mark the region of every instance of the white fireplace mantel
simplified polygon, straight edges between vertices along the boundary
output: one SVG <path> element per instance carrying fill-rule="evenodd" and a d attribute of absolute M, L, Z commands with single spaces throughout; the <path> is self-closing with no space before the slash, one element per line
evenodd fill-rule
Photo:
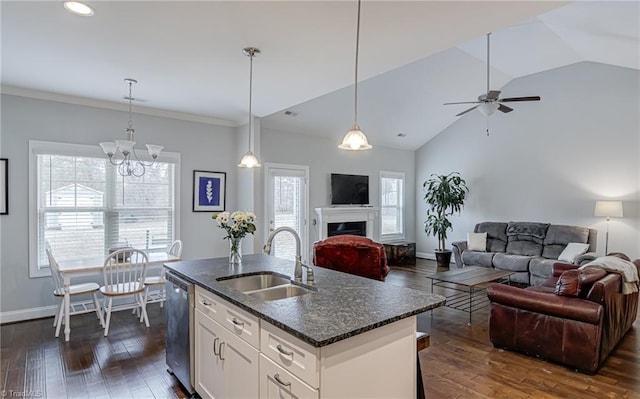
<path fill-rule="evenodd" d="M 356 222 L 366 221 L 366 237 L 376 241 L 378 234 L 378 230 L 379 208 L 373 207 L 363 206 L 361 207 L 329 207 L 315 208 L 317 219 L 318 232 L 319 240 L 324 240 L 328 235 L 328 223 Z"/>

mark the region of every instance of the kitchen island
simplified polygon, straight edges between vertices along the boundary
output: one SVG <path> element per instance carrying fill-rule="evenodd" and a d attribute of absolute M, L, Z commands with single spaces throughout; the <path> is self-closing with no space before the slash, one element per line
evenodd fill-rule
<path fill-rule="evenodd" d="M 263 273 L 292 277 L 295 262 L 259 254 L 244 256 L 242 265 L 229 265 L 227 257 L 165 264 L 166 269 L 196 285 L 195 312 L 195 389 L 203 397 L 306 397 L 321 398 L 378 397 L 413 398 L 416 393 L 416 354 L 415 347 L 416 315 L 442 305 L 444 297 L 314 266 L 315 279 L 312 284 L 302 281 L 306 294 L 275 300 L 265 300 L 250 293 L 244 293 L 227 284 L 233 277 Z"/>

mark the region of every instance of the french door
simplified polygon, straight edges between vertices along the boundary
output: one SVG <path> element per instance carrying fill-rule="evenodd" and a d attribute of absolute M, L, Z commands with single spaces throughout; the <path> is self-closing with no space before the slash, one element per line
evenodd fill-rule
<path fill-rule="evenodd" d="M 275 164 L 266 164 L 266 204 L 267 226 L 266 236 L 279 227 L 285 226 L 293 228 L 300 235 L 301 245 L 301 254 L 303 261 L 308 262 L 308 176 L 309 172 L 308 166 Z M 295 260 L 296 250 L 296 241 L 289 232 L 281 232 L 275 238 L 272 245 L 272 255 L 281 258 Z"/>

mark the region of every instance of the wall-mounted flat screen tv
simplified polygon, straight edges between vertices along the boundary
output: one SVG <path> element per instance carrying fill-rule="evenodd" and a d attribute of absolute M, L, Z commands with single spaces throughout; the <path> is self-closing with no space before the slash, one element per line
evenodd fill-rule
<path fill-rule="evenodd" d="M 331 205 L 369 205 L 369 176 L 359 175 L 337 174 L 331 174 Z"/>

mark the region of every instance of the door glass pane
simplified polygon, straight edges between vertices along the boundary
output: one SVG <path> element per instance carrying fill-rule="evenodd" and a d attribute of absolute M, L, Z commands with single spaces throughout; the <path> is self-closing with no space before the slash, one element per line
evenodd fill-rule
<path fill-rule="evenodd" d="M 272 194 L 273 201 L 274 229 L 279 227 L 286 226 L 293 228 L 300 234 L 303 216 L 301 210 L 301 196 L 303 185 L 303 178 L 296 176 L 272 176 L 272 185 L 273 189 Z M 289 233 L 283 232 L 274 239 L 272 252 L 274 256 L 286 259 L 295 260 L 296 251 L 295 240 Z"/>

